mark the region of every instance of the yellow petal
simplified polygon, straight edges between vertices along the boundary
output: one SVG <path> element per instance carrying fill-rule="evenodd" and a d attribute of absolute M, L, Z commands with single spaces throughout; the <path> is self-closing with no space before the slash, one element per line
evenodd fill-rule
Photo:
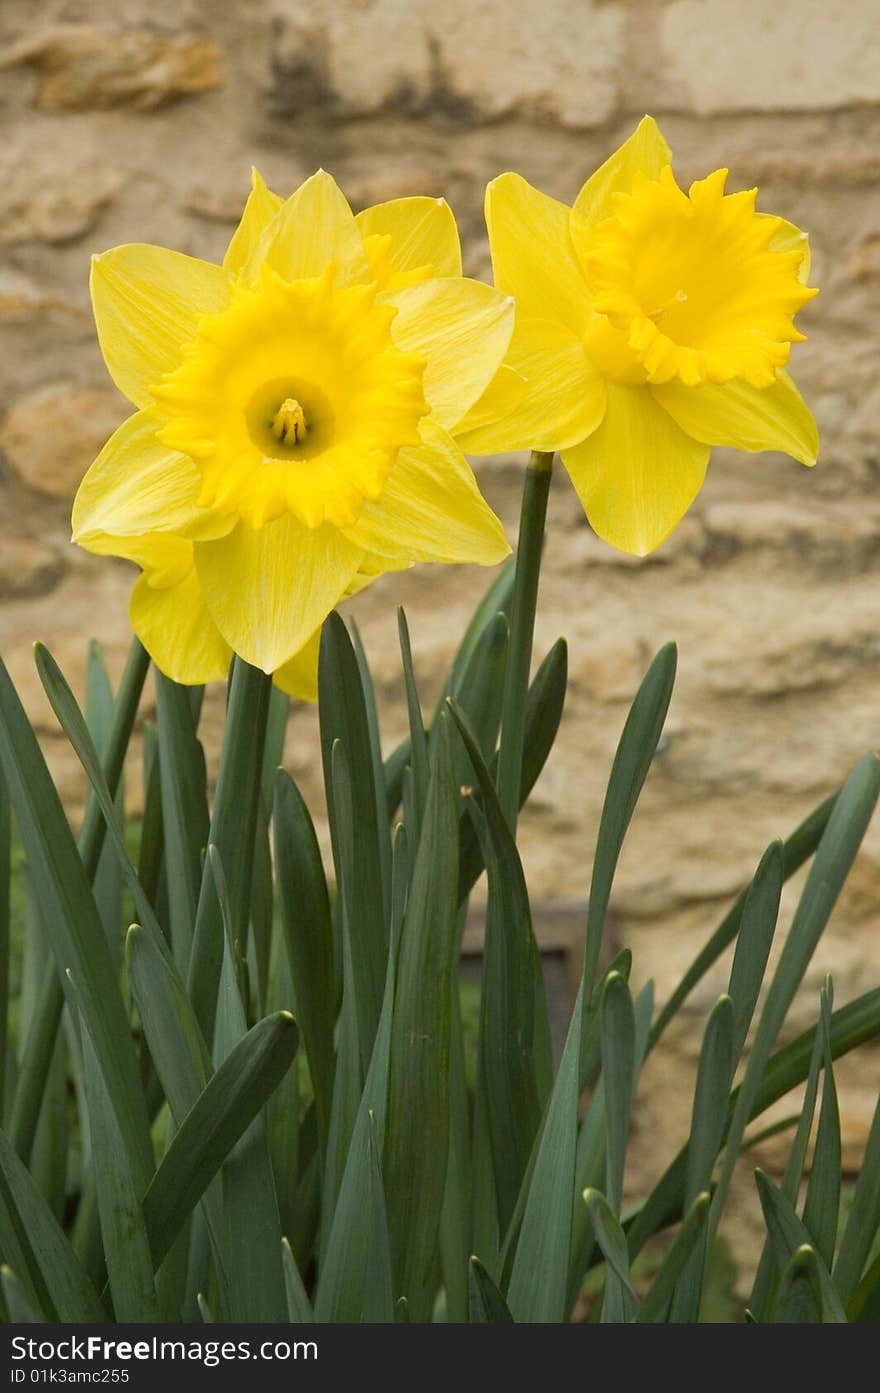
<path fill-rule="evenodd" d="M 185 577 L 173 586 L 159 589 L 153 586 L 145 574 L 135 584 L 131 597 L 129 610 L 132 627 L 156 665 L 165 675 L 180 683 L 198 684 L 225 678 L 231 659 L 231 649 L 221 636 L 206 607 L 195 571 L 191 565 Z"/>
<path fill-rule="evenodd" d="M 505 362 L 501 366 L 484 392 L 457 425 L 454 433 L 457 440 L 463 441 L 472 433 L 501 421 L 510 416 L 519 406 L 523 400 L 527 386 L 525 379 L 512 367 Z M 474 453 L 480 453 L 464 443 L 461 447 Z"/>
<path fill-rule="evenodd" d="M 398 309 L 390 330 L 398 348 L 416 353 L 426 361 L 422 388 L 435 420 L 446 429 L 453 429 L 485 390 L 503 360 L 514 324 L 514 305 L 510 299 L 480 282 L 463 278 L 433 278 L 384 297 Z"/>
<path fill-rule="evenodd" d="M 215 538 L 228 532 L 232 524 L 229 518 L 221 517 L 195 504 L 201 487 L 201 476 L 190 458 L 161 443 L 155 432 L 162 419 L 156 411 L 141 411 L 130 417 L 118 427 L 85 475 L 74 500 L 72 516 L 73 540 L 87 549 L 95 550 L 89 541 L 97 534 L 112 534 L 122 537 L 154 532 L 175 532 L 194 538 Z"/>
<path fill-rule="evenodd" d="M 230 242 L 223 260 L 223 267 L 231 275 L 239 275 L 251 256 L 264 231 L 283 204 L 283 199 L 268 188 L 258 171 L 253 167 L 251 174 L 251 191 L 246 202 L 242 217 Z"/>
<path fill-rule="evenodd" d="M 802 259 L 797 272 L 798 279 L 803 285 L 808 283 L 811 266 L 811 253 L 808 234 L 789 221 L 770 214 L 757 213 L 755 216 L 759 219 L 769 218 L 778 225 L 768 245 L 768 249 L 775 252 L 796 251 L 802 252 Z"/>
<path fill-rule="evenodd" d="M 244 660 L 271 673 L 288 661 L 307 642 L 345 592 L 361 561 L 362 549 L 329 524 L 310 530 L 288 513 L 256 531 L 240 523 L 231 534 L 215 542 L 197 542 L 194 548 L 196 567 L 209 610 L 227 642 Z"/>
<path fill-rule="evenodd" d="M 407 272 L 430 266 L 435 277 L 461 276 L 461 252 L 457 226 L 451 209 L 445 200 L 426 197 L 407 197 L 372 206 L 357 214 L 355 221 L 363 237 L 373 236 L 392 237 L 387 259 L 396 272 Z"/>
<path fill-rule="evenodd" d="M 521 312 L 531 316 L 556 320 L 578 335 L 582 332 L 587 317 L 587 288 L 569 233 L 570 208 L 537 190 L 518 174 L 504 173 L 486 186 L 485 213 L 490 242 L 495 284 L 501 290 L 515 296 Z"/>
<path fill-rule="evenodd" d="M 94 554 L 108 555 L 134 562 L 146 573 L 150 586 L 159 589 L 177 585 L 193 569 L 193 544 L 185 539 L 166 534 L 155 533 L 132 537 L 122 537 L 104 533 L 96 533 L 90 537 L 87 549 Z"/>
<path fill-rule="evenodd" d="M 273 681 L 279 688 L 293 698 L 313 702 L 317 700 L 318 690 L 318 660 L 321 629 L 320 627 L 297 654 L 273 673 Z"/>
<path fill-rule="evenodd" d="M 524 383 L 524 390 L 506 415 L 467 430 L 467 421 L 455 433 L 461 447 L 469 453 L 492 453 L 529 448 L 551 451 L 578 444 L 596 429 L 604 414 L 606 394 L 605 380 L 586 356 L 581 342 L 564 326 L 551 321 L 528 318 L 518 312 L 515 330 L 505 362 Z"/>
<path fill-rule="evenodd" d="M 351 540 L 371 554 L 364 566 L 375 565 L 377 556 L 389 559 L 384 570 L 417 562 L 467 562 L 493 566 L 511 551 L 501 524 L 481 495 L 471 469 L 454 440 L 428 420 L 423 426 L 424 444 L 401 449 L 378 501 L 366 503 L 357 524 L 346 530 Z"/>
<path fill-rule="evenodd" d="M 331 175 L 320 169 L 302 184 L 280 207 L 257 241 L 240 271 L 241 278 L 248 283 L 253 282 L 261 265 L 266 263 L 287 281 L 320 276 L 329 262 L 336 262 L 338 280 L 342 284 L 369 279 L 369 269 L 361 236 L 348 202 Z"/>
<path fill-rule="evenodd" d="M 780 451 L 809 466 L 815 464 L 819 445 L 816 424 L 806 404 L 789 376 L 780 369 L 775 384 L 766 388 L 757 388 L 739 378 L 722 385 L 707 384 L 692 388 L 675 381 L 652 388 L 655 399 L 689 435 L 708 444 L 723 445 L 747 451 Z"/>
<path fill-rule="evenodd" d="M 657 179 L 662 168 L 671 163 L 671 151 L 653 118 L 645 115 L 634 132 L 584 184 L 571 210 L 571 234 L 576 247 L 580 248 L 592 227 L 612 213 L 611 195 L 618 192 L 629 193 L 636 173 L 641 172 L 651 179 Z"/>
<path fill-rule="evenodd" d="M 200 316 L 225 309 L 229 299 L 229 278 L 222 268 L 172 250 L 146 244 L 127 244 L 93 257 L 90 281 L 91 295 L 99 342 L 108 369 L 116 385 L 137 407 L 153 404 L 149 389 L 164 375 L 179 365 L 182 346 L 194 337 Z"/>
<path fill-rule="evenodd" d="M 583 443 L 561 454 L 595 533 L 623 552 L 644 556 L 658 547 L 687 511 L 703 483 L 710 448 L 690 438 L 654 400 L 648 387 L 609 384 L 606 414 L 598 430 Z"/>

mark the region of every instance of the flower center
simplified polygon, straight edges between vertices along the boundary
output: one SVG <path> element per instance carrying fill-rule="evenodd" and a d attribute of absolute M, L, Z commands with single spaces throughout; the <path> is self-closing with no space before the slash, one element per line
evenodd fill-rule
<path fill-rule="evenodd" d="M 376 302 L 376 285 L 337 286 L 331 265 L 321 277 L 287 282 L 266 266 L 253 287 L 235 286 L 229 308 L 202 319 L 195 338 L 186 346 L 180 366 L 151 390 L 166 419 L 158 434 L 166 444 L 191 456 L 202 474 L 201 506 L 238 517 L 255 529 L 289 511 L 309 527 L 353 525 L 366 499 L 377 499 L 400 447 L 420 442 L 419 423 L 428 410 L 422 390 L 423 363 L 416 355 L 398 350 L 392 338 L 393 307 Z"/>
<path fill-rule="evenodd" d="M 302 406 L 294 397 L 287 397 L 281 404 L 271 421 L 271 432 L 282 445 L 293 448 L 304 441 L 306 433 L 306 419 Z"/>
<path fill-rule="evenodd" d="M 614 380 L 662 383 L 677 377 L 689 385 L 743 378 L 757 387 L 769 386 L 789 356 L 791 344 L 805 337 L 794 327 L 794 315 L 816 292 L 798 279 L 803 250 L 775 250 L 771 244 L 782 223 L 755 212 L 755 191 L 725 195 L 726 170 L 718 170 L 683 193 L 667 165 L 656 181 L 638 173 L 630 193 L 613 195 L 614 215 L 598 224 L 581 252 L 592 294 L 592 308 L 614 334 L 591 323 L 586 336 L 586 350 Z"/>

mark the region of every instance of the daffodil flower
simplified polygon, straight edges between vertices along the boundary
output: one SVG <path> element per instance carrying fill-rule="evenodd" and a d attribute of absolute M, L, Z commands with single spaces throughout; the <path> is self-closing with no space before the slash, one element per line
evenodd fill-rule
<path fill-rule="evenodd" d="M 756 190 L 726 195 L 723 168 L 681 190 L 672 172 L 670 151 L 653 119 L 645 117 L 631 138 L 586 182 L 571 208 L 538 191 L 514 172 L 500 175 L 487 188 L 486 211 L 496 287 L 517 297 L 517 321 L 505 370 L 465 423 L 460 442 L 472 453 L 525 448 L 559 452 L 596 533 L 624 552 L 643 556 L 659 546 L 689 508 L 703 483 L 711 445 L 785 452 L 808 466 L 815 462 L 819 441 L 813 417 L 784 369 L 793 343 L 802 339 L 793 317 L 817 291 L 804 285 L 810 264 L 806 235 L 782 219 L 755 211 Z"/>
<path fill-rule="evenodd" d="M 139 410 L 115 432 L 80 484 L 73 508 L 73 540 L 91 551 L 126 557 L 143 567 L 130 601 L 133 627 L 162 671 L 182 682 L 201 682 L 223 676 L 234 652 L 297 695 L 314 696 L 318 630 L 331 608 L 377 575 L 421 562 L 496 563 L 510 551 L 501 525 L 482 497 L 454 434 L 497 376 L 514 327 L 511 297 L 462 276 L 456 222 L 444 200 L 412 197 L 369 208 L 356 217 L 330 175 L 319 171 L 284 202 L 257 176 L 221 267 L 149 244 L 122 246 L 94 258 L 90 287 L 99 339 L 111 377 Z"/>

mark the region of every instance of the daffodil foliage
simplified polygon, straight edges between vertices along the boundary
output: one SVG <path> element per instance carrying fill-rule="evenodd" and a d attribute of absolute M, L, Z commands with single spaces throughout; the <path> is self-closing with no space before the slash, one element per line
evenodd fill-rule
<path fill-rule="evenodd" d="M 356 217 L 330 175 L 319 171 L 285 201 L 270 191 L 255 171 L 250 195 L 221 267 L 155 245 L 124 245 L 94 258 L 90 285 L 99 339 L 110 374 L 137 410 L 114 434 L 81 483 L 73 510 L 73 539 L 89 550 L 128 558 L 143 568 L 131 598 L 131 624 L 161 669 L 176 680 L 194 684 L 225 676 L 233 651 L 263 670 L 292 695 L 315 697 L 318 628 L 333 606 L 383 572 L 426 562 L 497 563 L 510 551 L 502 527 L 481 496 L 455 435 L 498 371 L 510 341 L 514 314 L 511 297 L 462 276 L 458 234 L 452 213 L 443 199 L 407 198 L 367 209 Z"/>
<path fill-rule="evenodd" d="M 474 416 L 463 441 L 465 448 L 483 452 L 527 447 L 559 452 L 595 531 L 622 551 L 643 556 L 658 547 L 690 507 L 703 482 L 712 444 L 752 451 L 781 451 L 810 466 L 816 459 L 819 439 L 812 416 L 786 371 L 792 344 L 804 338 L 794 325 L 795 315 L 817 292 L 806 285 L 810 261 L 806 235 L 786 220 L 756 210 L 756 190 L 726 194 L 726 169 L 717 170 L 683 191 L 672 172 L 670 149 L 652 118 L 645 117 L 633 135 L 588 179 L 570 208 L 534 188 L 516 173 L 501 174 L 486 189 L 486 213 L 496 285 L 517 299 L 516 327 L 502 375 L 479 409 L 486 418 L 497 405 L 495 422 Z"/>

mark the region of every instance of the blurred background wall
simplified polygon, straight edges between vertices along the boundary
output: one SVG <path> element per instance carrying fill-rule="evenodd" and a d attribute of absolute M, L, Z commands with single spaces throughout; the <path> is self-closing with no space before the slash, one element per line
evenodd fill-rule
<path fill-rule="evenodd" d="M 561 736 L 523 823 L 523 852 L 544 943 L 562 950 L 579 935 L 589 858 L 609 764 L 627 706 L 649 657 L 666 637 L 680 642 L 680 673 L 666 735 L 623 858 L 613 907 L 615 939 L 634 948 L 638 981 L 653 973 L 663 999 L 774 836 L 786 834 L 842 777 L 880 732 L 880 139 L 880 33 L 875 0 L 442 0 L 79 0 L 0 0 L 0 648 L 31 711 L 71 808 L 82 802 L 82 783 L 32 671 L 31 641 L 43 638 L 75 683 L 81 683 L 88 636 L 99 637 L 115 674 L 127 648 L 128 567 L 82 555 L 68 544 L 69 500 L 82 473 L 127 408 L 103 372 L 86 296 L 89 254 L 122 241 L 152 241 L 218 260 L 242 208 L 252 162 L 283 193 L 321 164 L 335 174 L 355 206 L 409 194 L 446 194 L 458 215 L 470 274 L 490 275 L 481 211 L 484 182 L 509 167 L 566 201 L 647 110 L 661 118 L 682 183 L 727 164 L 731 189 L 760 185 L 760 207 L 794 220 L 811 233 L 818 298 L 802 318 L 810 340 L 795 352 L 794 374 L 820 421 L 822 456 L 812 473 L 782 457 L 715 451 L 706 487 L 685 522 L 647 563 L 632 562 L 593 538 L 561 468 L 554 483 L 538 630 L 539 657 L 561 632 L 570 640 L 571 687 Z M 424 570 L 383 580 L 353 605 L 375 667 L 389 749 L 405 727 L 393 604 L 406 603 L 424 696 L 431 700 L 485 576 L 471 570 Z M 879 981 L 880 834 L 868 842 L 807 981 L 797 1022 L 812 1021 L 821 974 L 833 968 L 839 1003 Z M 646 1170 L 664 1160 L 690 1100 L 662 1059 L 651 1072 L 640 1116 Z M 880 1058 L 863 1055 L 841 1079 L 845 1154 L 855 1158 L 864 1141 Z M 313 710 L 299 708 L 292 717 L 287 762 L 316 811 L 321 801 Z M 521 458 L 477 463 L 481 485 L 515 539 Z M 706 1011 L 726 978 L 721 969 L 696 994 L 666 1053 L 693 1059 Z M 206 740 L 212 754 L 223 708 L 220 689 L 207 701 Z"/>

